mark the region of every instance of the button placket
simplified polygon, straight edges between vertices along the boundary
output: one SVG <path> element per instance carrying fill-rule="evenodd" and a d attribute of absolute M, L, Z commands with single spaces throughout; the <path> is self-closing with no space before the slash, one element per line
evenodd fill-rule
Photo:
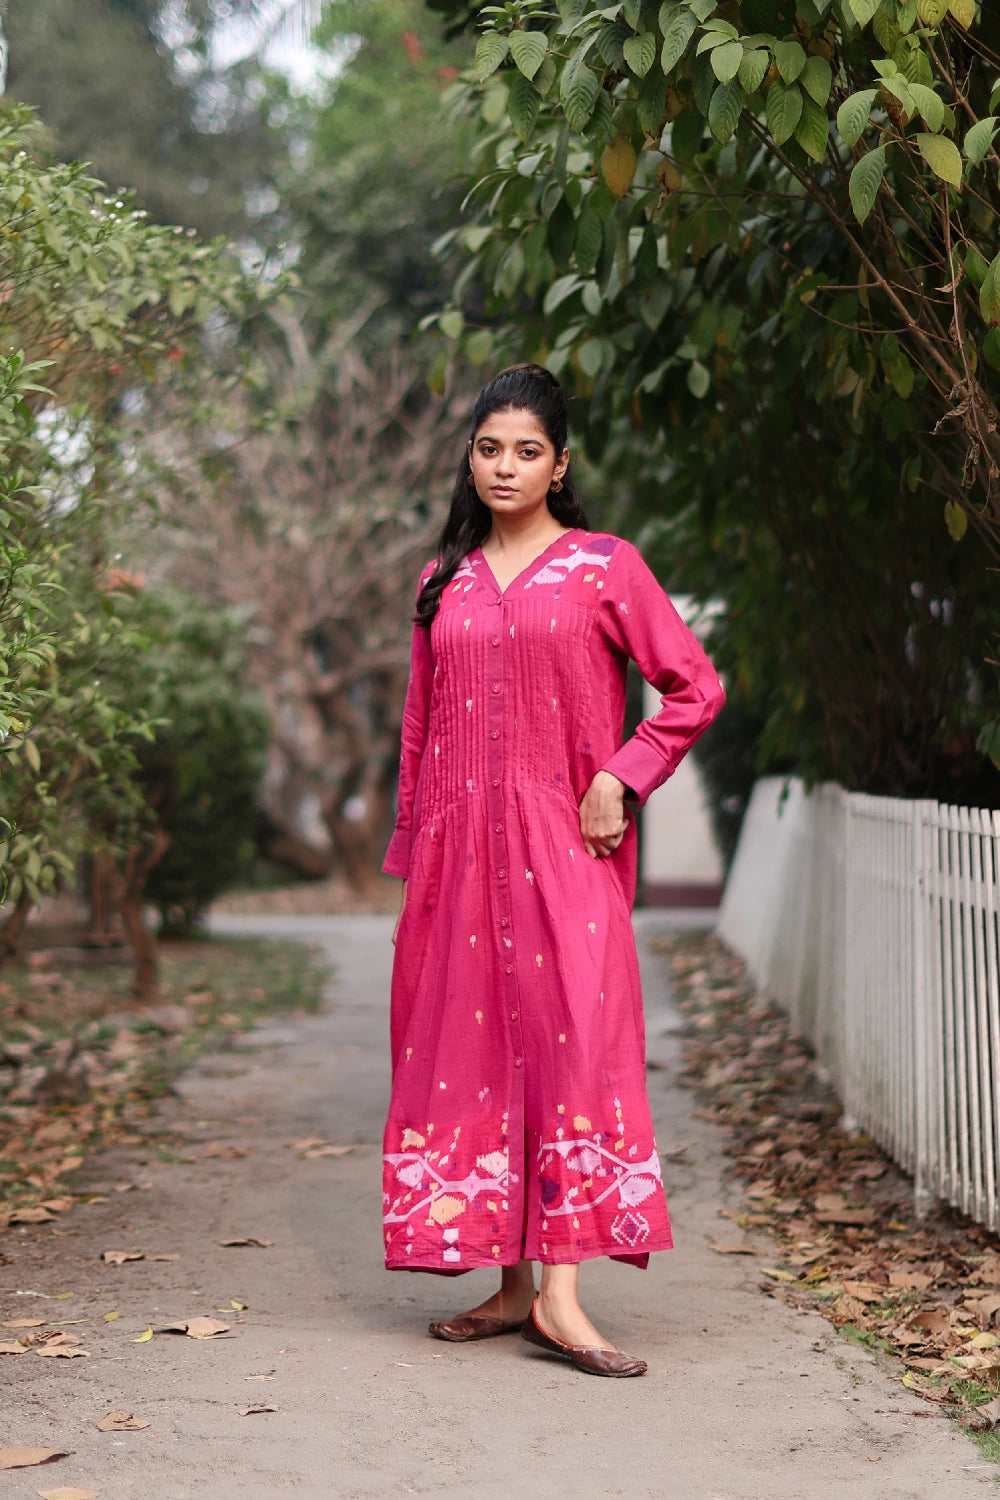
<path fill-rule="evenodd" d="M 493 910 L 497 924 L 495 936 L 509 1028 L 508 1034 L 511 1065 L 511 1086 L 510 1111 L 512 1131 L 517 1132 L 523 1119 L 524 1051 L 518 983 L 516 940 L 511 928 L 510 863 L 507 845 L 507 810 L 504 804 L 503 781 L 507 706 L 505 702 L 509 675 L 506 670 L 505 651 L 509 638 L 508 605 L 500 599 L 501 627 L 488 637 L 489 646 L 483 668 L 486 680 L 487 756 L 486 796 L 489 820 L 492 827 L 490 884 Z M 510 1233 L 519 1235 L 520 1226 L 511 1226 Z"/>

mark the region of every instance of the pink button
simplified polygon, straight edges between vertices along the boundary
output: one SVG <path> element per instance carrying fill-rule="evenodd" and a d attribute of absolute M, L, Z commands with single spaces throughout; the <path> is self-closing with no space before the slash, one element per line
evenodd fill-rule
<path fill-rule="evenodd" d="M 490 738 L 495 741 L 499 739 L 501 733 L 497 730 L 493 730 L 490 734 Z"/>
<path fill-rule="evenodd" d="M 494 826 L 494 830 L 496 834 L 501 834 L 503 830 L 503 824 L 498 823 Z"/>
<path fill-rule="evenodd" d="M 501 690 L 501 683 L 493 683 L 491 690 L 494 694 L 498 694 Z"/>
<path fill-rule="evenodd" d="M 503 929 L 509 926 L 509 919 L 505 916 L 500 918 L 500 924 Z"/>
<path fill-rule="evenodd" d="M 512 1022 L 516 1022 L 518 1018 L 518 1013 L 516 1010 L 511 1012 L 510 1019 L 511 1017 Z"/>
<path fill-rule="evenodd" d="M 502 880 L 506 878 L 506 868 L 502 867 L 497 870 L 497 877 Z"/>
<path fill-rule="evenodd" d="M 513 974 L 514 968 L 512 964 L 507 964 L 505 967 L 505 972 L 509 975 Z"/>
<path fill-rule="evenodd" d="M 519 1056 L 514 1058 L 514 1066 L 519 1069 L 522 1065 L 522 1058 Z"/>
<path fill-rule="evenodd" d="M 492 646 L 497 647 L 500 645 L 500 636 L 494 636 L 491 641 Z"/>
<path fill-rule="evenodd" d="M 491 783 L 494 788 L 498 788 L 500 784 L 499 778 L 493 778 Z"/>

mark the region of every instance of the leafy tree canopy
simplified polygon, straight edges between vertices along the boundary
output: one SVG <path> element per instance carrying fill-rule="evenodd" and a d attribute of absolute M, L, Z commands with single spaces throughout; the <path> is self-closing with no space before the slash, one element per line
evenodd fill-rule
<path fill-rule="evenodd" d="M 452 233 L 452 253 L 492 291 L 486 320 L 458 296 L 438 324 L 478 359 L 495 347 L 539 356 L 573 383 L 586 417 L 576 427 L 609 475 L 628 476 L 632 527 L 644 521 L 673 578 L 725 602 L 716 648 L 733 684 L 762 710 L 764 759 L 874 790 L 987 798 L 991 773 L 980 751 L 997 753 L 996 669 L 988 663 L 997 617 L 991 557 L 1000 547 L 999 332 L 997 18 L 962 0 L 623 0 L 618 5 L 530 0 L 477 7 L 437 0 L 456 24 L 480 32 L 459 101 L 479 107 L 478 139 L 467 220 Z"/>

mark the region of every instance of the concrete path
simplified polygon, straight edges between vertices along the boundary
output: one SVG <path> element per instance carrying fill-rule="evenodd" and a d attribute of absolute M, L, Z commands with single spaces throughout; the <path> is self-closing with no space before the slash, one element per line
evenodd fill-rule
<path fill-rule="evenodd" d="M 454 1280 L 381 1269 L 379 1147 L 385 1098 L 390 918 L 224 919 L 224 930 L 293 933 L 323 945 L 337 969 L 326 1014 L 258 1030 L 237 1050 L 201 1061 L 162 1113 L 190 1139 L 189 1160 L 163 1164 L 145 1147 L 110 1153 L 86 1168 L 88 1183 L 108 1189 L 108 1202 L 77 1207 L 59 1225 L 26 1228 L 0 1277 L 0 1317 L 77 1318 L 92 1358 L 67 1361 L 26 1356 L 4 1360 L 0 1444 L 40 1444 L 73 1450 L 55 1465 L 0 1475 L 0 1497 L 20 1500 L 61 1484 L 93 1488 L 105 1500 L 263 1500 L 294 1494 L 325 1500 L 392 1500 L 407 1495 L 486 1500 L 963 1500 L 994 1493 L 993 1470 L 964 1436 L 878 1371 L 871 1357 L 837 1339 L 826 1322 L 760 1295 L 758 1261 L 710 1252 L 709 1241 L 740 1237 L 719 1211 L 740 1201 L 711 1126 L 693 1118 L 691 1093 L 675 1088 L 677 1049 L 663 966 L 647 947 L 663 917 L 637 919 L 646 984 L 652 1100 L 662 1152 L 684 1145 L 689 1164 L 664 1164 L 678 1247 L 643 1273 L 608 1262 L 589 1263 L 582 1274 L 587 1305 L 609 1337 L 650 1360 L 647 1378 L 622 1382 L 596 1380 L 508 1338 L 466 1346 L 447 1346 L 425 1337 L 427 1319 L 475 1303 L 492 1286 L 487 1271 Z M 229 1308 L 233 1337 L 209 1342 L 158 1334 L 147 1343 L 132 1342 L 146 1327 Z M 178 1261 L 100 1265 L 105 1247 L 179 1253 Z M 149 1419 L 144 1432 L 99 1433 L 95 1421 L 116 1407 Z M 304 1160 L 288 1144 L 309 1136 L 356 1147 L 349 1154 Z M 220 1240 L 249 1234 L 275 1242 L 267 1249 L 222 1249 Z M 243 1416 L 251 1404 L 272 1404 L 277 1411 Z"/>

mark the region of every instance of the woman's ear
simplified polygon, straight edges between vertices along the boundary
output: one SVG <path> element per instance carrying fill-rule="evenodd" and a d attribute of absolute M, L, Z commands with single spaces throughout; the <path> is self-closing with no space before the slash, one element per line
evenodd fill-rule
<path fill-rule="evenodd" d="M 556 461 L 553 474 L 553 479 L 562 479 L 568 469 L 570 461 L 570 456 L 568 448 L 564 448 L 557 458 Z"/>

